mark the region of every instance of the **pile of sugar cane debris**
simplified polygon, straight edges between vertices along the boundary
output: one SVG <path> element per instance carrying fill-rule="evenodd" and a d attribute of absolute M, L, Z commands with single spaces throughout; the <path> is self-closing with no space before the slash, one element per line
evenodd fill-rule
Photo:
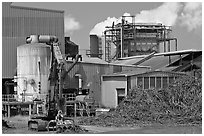
<path fill-rule="evenodd" d="M 162 90 L 158 90 L 154 89 L 144 90 L 139 88 L 135 88 L 131 90 L 128 96 L 119 104 L 117 108 L 105 114 L 100 115 L 95 117 L 89 117 L 82 120 L 78 123 L 85 125 L 109 126 L 131 126 L 141 124 L 145 124 L 158 123 L 163 124 L 163 123 L 186 124 L 202 124 L 202 78 L 200 77 L 198 78 L 192 77 L 179 78 L 166 89 Z"/>

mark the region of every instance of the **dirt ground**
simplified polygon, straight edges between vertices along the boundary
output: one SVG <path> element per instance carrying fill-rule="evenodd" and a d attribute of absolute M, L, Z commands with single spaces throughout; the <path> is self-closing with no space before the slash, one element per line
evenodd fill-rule
<path fill-rule="evenodd" d="M 89 131 L 87 133 L 91 134 L 95 133 L 112 134 L 202 134 L 202 127 L 201 125 L 193 126 L 189 125 L 181 126 L 174 126 L 158 125 L 160 126 L 156 126 L 138 127 L 107 127 L 89 126 L 82 126 L 82 127 Z M 2 133 L 5 134 L 52 134 L 56 133 L 54 132 L 41 131 L 39 132 L 28 130 L 27 124 L 29 117 L 27 116 L 16 116 L 14 117 L 8 118 L 5 120 L 9 121 L 9 125 L 13 128 L 7 128 L 3 127 L 2 129 Z"/>

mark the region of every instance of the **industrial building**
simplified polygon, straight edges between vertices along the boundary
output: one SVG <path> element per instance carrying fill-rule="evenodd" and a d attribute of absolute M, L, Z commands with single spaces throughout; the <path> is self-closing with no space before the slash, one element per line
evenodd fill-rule
<path fill-rule="evenodd" d="M 17 69 L 17 47 L 20 45 L 24 44 L 26 40 L 26 37 L 33 34 L 40 35 L 53 35 L 57 36 L 62 46 L 60 48 L 64 54 L 64 11 L 52 10 L 33 8 L 14 6 L 13 6 L 11 2 L 2 2 L 2 65 L 2 93 L 5 94 L 13 93 L 14 89 L 12 85 L 9 85 L 10 84 L 16 75 Z M 8 86 L 5 86 L 5 81 L 8 85 Z"/>
<path fill-rule="evenodd" d="M 106 26 L 106 30 L 105 30 L 103 35 L 101 36 L 94 35 L 90 35 L 90 50 L 87 54 L 91 56 L 103 58 L 100 56 L 103 55 L 104 60 L 108 62 L 110 62 L 116 60 L 120 58 L 133 56 L 144 55 L 151 54 L 149 53 L 156 52 L 154 53 L 164 52 L 177 51 L 177 38 L 173 37 L 171 32 L 172 32 L 171 26 L 167 26 L 160 23 L 135 23 L 134 18 L 135 20 L 135 16 L 122 16 L 122 18 L 121 23 L 115 24 L 115 22 L 113 22 L 112 26 Z M 128 22 L 129 18 L 131 18 L 132 22 Z"/>
<path fill-rule="evenodd" d="M 92 97 L 96 103 L 100 104 L 101 102 L 101 76 L 105 74 L 109 74 L 127 71 L 149 71 L 149 67 L 143 66 L 145 67 L 132 65 L 116 64 L 108 63 L 98 58 L 90 58 L 86 57 L 88 58 L 82 58 L 82 61 L 78 62 L 75 66 L 68 74 L 66 78 L 65 88 L 78 88 L 89 89 L 90 97 Z M 71 64 L 67 65 L 68 68 L 72 63 L 72 61 L 67 61 Z M 78 79 L 82 78 L 81 79 L 81 80 Z"/>
<path fill-rule="evenodd" d="M 33 34 L 38 35 L 53 35 L 57 36 L 61 45 L 61 49 L 63 53 L 65 52 L 64 47 L 65 40 L 64 39 L 64 11 L 54 10 L 42 9 L 26 7 L 13 6 L 11 2 L 2 2 L 2 96 L 2 100 L 4 105 L 4 109 L 9 110 L 8 115 L 9 117 L 11 112 L 14 114 L 16 113 L 12 109 L 13 105 L 19 104 L 19 103 L 14 102 L 8 103 L 7 98 L 13 99 L 13 94 L 17 94 L 17 90 L 14 90 L 15 83 L 13 81 L 18 79 L 13 77 L 17 77 L 17 47 L 26 43 L 26 37 Z M 22 108 L 22 113 L 24 109 L 27 113 L 31 107 L 32 101 L 25 104 L 27 105 L 20 104 Z"/>
<path fill-rule="evenodd" d="M 196 69 L 202 69 L 202 51 L 193 50 L 177 51 L 177 39 L 171 36 L 171 27 L 156 23 L 134 23 L 134 16 L 130 16 L 133 20 L 131 23 L 126 21 L 127 16 L 123 16 L 121 23 L 106 27 L 102 38 L 96 35 L 90 35 L 90 50 L 86 52 L 87 56 L 83 57 L 79 62 L 73 59 L 78 53 L 78 46 L 71 41 L 69 37 L 64 37 L 64 11 L 38 9 L 34 8 L 20 7 L 13 6 L 9 3 L 3 2 L 2 44 L 3 82 L 3 106 L 8 112 L 9 117 L 13 106 L 16 111 L 16 105 L 21 105 L 26 113 L 31 115 L 34 102 L 33 101 L 39 94 L 46 102 L 47 93 L 53 89 L 64 88 L 60 91 L 50 93 L 59 93 L 59 97 L 65 98 L 64 113 L 68 116 L 69 109 L 76 108 L 76 91 L 82 91 L 82 94 L 88 94 L 93 103 L 102 106 L 110 108 L 115 108 L 122 100 L 128 94 L 129 90 L 136 86 L 141 85 L 143 89 L 156 88 L 164 88 L 176 78 L 182 76 L 186 76 L 193 73 Z M 58 38 L 60 43 L 58 51 L 61 51 L 60 60 L 55 56 L 58 60 L 66 62 L 65 68 L 70 70 L 66 75 L 63 83 L 58 81 L 51 83 L 53 86 L 49 85 L 50 71 L 54 71 L 52 76 L 56 76 L 61 69 L 57 68 L 53 70 L 54 65 L 52 55 L 56 54 L 52 52 L 53 49 L 45 41 L 51 37 Z M 31 37 L 36 38 L 34 42 L 27 43 Z M 14 90 L 13 78 L 17 84 L 17 90 Z M 113 54 L 111 47 L 112 45 L 116 47 L 116 50 Z"/>
<path fill-rule="evenodd" d="M 157 71 L 150 71 L 146 72 L 138 71 L 131 71 L 127 72 L 124 72 L 115 74 L 105 75 L 102 76 L 102 86 L 101 84 L 102 90 L 102 95 L 101 93 L 102 100 L 101 104 L 105 107 L 112 108 L 116 108 L 121 101 L 127 96 L 130 90 L 138 86 L 139 86 L 143 89 L 149 89 L 153 88 L 160 89 L 165 88 L 177 78 L 181 77 L 182 76 L 187 76 L 186 74 L 182 73 L 175 72 Z"/>
<path fill-rule="evenodd" d="M 171 83 L 177 78 L 184 76 L 196 76 L 195 71 L 202 69 L 202 51 L 192 50 L 186 50 L 182 51 L 178 51 L 161 53 L 155 53 L 148 55 L 142 55 L 129 57 L 125 58 L 121 58 L 114 62 L 114 64 L 122 64 L 126 65 L 145 66 L 150 68 L 147 72 L 136 70 L 138 71 L 130 71 L 122 72 L 111 74 L 102 75 L 101 87 L 102 89 L 101 97 L 102 101 L 101 104 L 106 107 L 114 108 L 120 103 L 121 99 L 127 96 L 129 90 L 135 87 L 139 86 L 143 89 L 149 89 L 153 88 L 160 89 L 168 87 L 170 83 Z"/>

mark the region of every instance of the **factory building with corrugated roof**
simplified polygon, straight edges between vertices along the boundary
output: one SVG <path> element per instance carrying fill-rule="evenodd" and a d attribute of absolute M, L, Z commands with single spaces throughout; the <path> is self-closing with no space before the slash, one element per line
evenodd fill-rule
<path fill-rule="evenodd" d="M 64 11 L 55 10 L 41 9 L 36 8 L 24 7 L 15 6 L 10 2 L 2 2 L 2 87 L 3 93 L 7 93 L 3 90 L 11 91 L 13 90 L 13 86 L 11 85 L 7 86 L 7 90 L 4 82 L 12 82 L 13 79 L 16 74 L 17 68 L 17 48 L 18 46 L 26 43 L 26 37 L 32 35 L 53 35 L 57 36 L 61 45 L 64 45 Z M 64 46 L 61 46 L 62 53 L 64 53 Z M 13 92 L 6 92 L 8 93 L 12 93 Z"/>

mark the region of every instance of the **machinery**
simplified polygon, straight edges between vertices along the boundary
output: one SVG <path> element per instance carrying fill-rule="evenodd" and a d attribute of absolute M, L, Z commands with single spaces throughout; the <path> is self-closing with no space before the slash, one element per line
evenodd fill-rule
<path fill-rule="evenodd" d="M 74 59 L 73 57 L 73 62 L 70 67 L 66 70 L 66 63 L 68 63 L 64 60 L 59 47 L 58 39 L 54 36 L 37 36 L 33 35 L 29 37 L 28 36 L 26 42 L 28 43 L 32 43 L 32 41 L 36 41 L 40 43 L 45 43 L 50 46 L 51 56 L 51 63 L 49 79 L 50 83 L 50 90 L 48 90 L 48 92 L 47 97 L 45 101 L 39 100 L 38 99 L 34 100 L 33 110 L 33 114 L 31 116 L 29 121 L 28 122 L 28 128 L 31 129 L 41 130 L 45 130 L 47 129 L 48 123 L 53 122 L 52 120 L 54 120 L 58 110 L 62 110 L 63 112 L 64 105 L 63 105 L 65 100 L 62 97 L 63 83 L 66 76 L 70 71 L 77 63 L 80 58 L 82 61 L 82 56 L 77 54 Z"/>

